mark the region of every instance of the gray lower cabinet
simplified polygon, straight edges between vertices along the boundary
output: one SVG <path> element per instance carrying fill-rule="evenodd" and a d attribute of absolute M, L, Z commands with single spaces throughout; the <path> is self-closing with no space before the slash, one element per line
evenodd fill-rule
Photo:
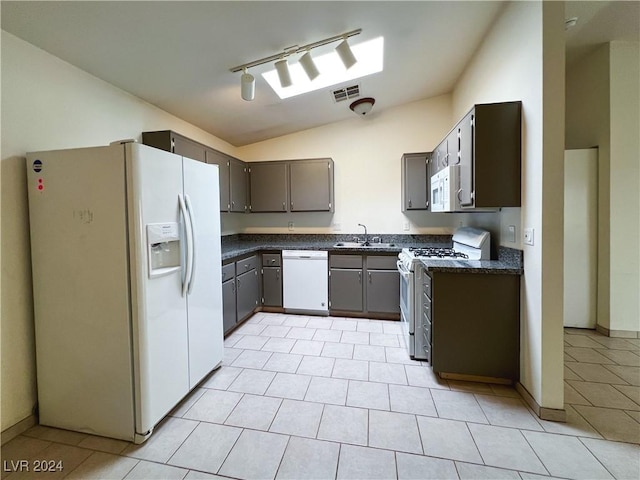
<path fill-rule="evenodd" d="M 430 316 L 431 358 L 432 370 L 444 377 L 473 376 L 515 380 L 519 379 L 520 305 L 520 276 L 514 275 L 467 273 L 427 272 L 431 280 Z M 461 302 L 461 291 L 465 297 Z"/>
<path fill-rule="evenodd" d="M 399 300 L 399 275 L 396 269 L 396 255 L 365 255 L 337 254 L 330 256 L 329 263 L 330 269 L 329 290 L 331 311 L 366 315 L 370 314 L 380 318 L 398 318 L 400 313 Z"/>
<path fill-rule="evenodd" d="M 282 268 L 281 253 L 262 253 L 262 305 L 268 307 L 283 307 Z"/>
<path fill-rule="evenodd" d="M 378 313 L 390 313 L 397 314 L 400 312 L 399 283 L 399 274 L 397 271 L 385 270 L 371 270 L 367 269 L 367 311 Z"/>
<path fill-rule="evenodd" d="M 235 278 L 222 283 L 223 307 L 223 326 L 225 334 L 235 326 L 237 317 L 236 302 L 236 293 Z"/>
<path fill-rule="evenodd" d="M 258 271 L 254 269 L 236 276 L 236 287 L 237 323 L 242 321 L 254 312 L 255 308 L 259 305 L 259 297 L 260 289 L 258 275 Z"/>
<path fill-rule="evenodd" d="M 335 310 L 361 312 L 364 310 L 363 297 L 362 269 L 353 269 L 331 268 L 330 271 L 329 293 L 330 297 L 330 308 Z"/>

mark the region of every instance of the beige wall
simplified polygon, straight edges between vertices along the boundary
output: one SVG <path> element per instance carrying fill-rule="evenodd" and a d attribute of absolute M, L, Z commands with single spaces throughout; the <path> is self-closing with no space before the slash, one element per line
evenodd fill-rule
<path fill-rule="evenodd" d="M 366 118 L 357 117 L 316 128 L 238 148 L 238 156 L 247 161 L 326 157 L 331 157 L 335 164 L 335 213 L 289 214 L 250 214 L 243 219 L 245 232 L 288 232 L 288 222 L 294 222 L 294 233 L 359 233 L 358 222 L 367 225 L 369 233 L 449 233 L 460 224 L 485 226 L 497 232 L 498 218 L 496 213 L 478 214 L 437 214 L 421 212 L 401 213 L 401 157 L 403 153 L 431 151 L 453 126 L 451 118 L 451 99 L 449 94 L 388 109 L 380 113 L 374 111 Z"/>
<path fill-rule="evenodd" d="M 2 263 L 1 284 L 1 392 L 2 430 L 29 416 L 36 401 L 33 317 L 30 264 L 26 177 L 23 157 L 27 151 L 101 145 L 123 138 L 140 138 L 142 131 L 170 128 L 228 153 L 236 154 L 232 146 L 64 62 L 3 31 L 1 45 L 2 72 L 1 213 L 1 251 Z"/>
<path fill-rule="evenodd" d="M 598 202 L 598 324 L 616 333 L 623 332 L 640 332 L 640 308 L 638 294 L 640 290 L 640 248 L 637 243 L 640 236 L 640 153 L 639 88 L 640 83 L 639 64 L 640 52 L 638 42 L 613 42 L 601 46 L 592 53 L 569 66 L 567 71 L 566 126 L 566 148 L 599 147 L 598 172 L 599 179 Z"/>
<path fill-rule="evenodd" d="M 517 235 L 522 238 L 522 227 L 535 228 L 535 246 L 524 246 L 525 273 L 522 283 L 521 306 L 521 382 L 542 408 L 563 409 L 562 276 L 562 162 L 564 146 L 564 126 L 563 109 L 555 106 L 564 104 L 564 10 L 562 2 L 513 2 L 507 6 L 460 79 L 453 93 L 453 116 L 460 116 L 474 103 L 519 100 L 523 101 L 522 209 L 505 209 L 501 215 L 502 228 L 512 222 L 519 226 Z"/>

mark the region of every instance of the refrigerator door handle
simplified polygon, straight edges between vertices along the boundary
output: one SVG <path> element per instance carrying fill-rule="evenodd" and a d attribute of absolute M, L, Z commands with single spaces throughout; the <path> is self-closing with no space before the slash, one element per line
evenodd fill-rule
<path fill-rule="evenodd" d="M 185 194 L 184 198 L 185 198 L 186 209 L 189 215 L 190 220 L 191 232 L 192 241 L 190 250 L 191 262 L 191 272 L 189 278 L 188 288 L 187 293 L 190 295 L 195 281 L 196 259 L 196 230 L 194 209 L 193 209 L 189 195 Z"/>
<path fill-rule="evenodd" d="M 180 208 L 185 223 L 186 241 L 186 268 L 185 275 L 182 286 L 182 297 L 186 295 L 193 265 L 192 262 L 192 247 L 193 241 L 191 224 L 189 214 L 187 211 L 183 197 L 179 194 L 178 196 Z"/>

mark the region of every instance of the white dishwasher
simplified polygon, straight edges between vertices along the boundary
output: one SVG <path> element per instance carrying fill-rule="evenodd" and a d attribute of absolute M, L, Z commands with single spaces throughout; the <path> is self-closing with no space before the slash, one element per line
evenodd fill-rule
<path fill-rule="evenodd" d="M 283 306 L 286 311 L 305 313 L 312 313 L 328 315 L 328 252 L 324 251 L 298 250 L 282 250 L 283 268 Z"/>

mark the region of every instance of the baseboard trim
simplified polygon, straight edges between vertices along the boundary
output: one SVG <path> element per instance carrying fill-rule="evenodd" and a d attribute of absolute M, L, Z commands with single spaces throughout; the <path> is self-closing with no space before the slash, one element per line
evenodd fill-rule
<path fill-rule="evenodd" d="M 603 326 L 596 324 L 596 331 L 601 334 L 609 337 L 616 338 L 632 338 L 630 339 L 640 338 L 640 332 L 636 331 L 620 330 L 611 330 Z"/>
<path fill-rule="evenodd" d="M 33 426 L 37 424 L 36 416 L 32 414 L 28 417 L 8 428 L 1 433 L 1 445 L 5 445 L 5 444 L 21 434 Z"/>
<path fill-rule="evenodd" d="M 521 383 L 517 382 L 515 386 L 517 391 L 518 391 L 528 405 L 540 419 L 558 422 L 566 422 L 566 409 L 553 409 L 540 406 L 533 397 Z"/>

